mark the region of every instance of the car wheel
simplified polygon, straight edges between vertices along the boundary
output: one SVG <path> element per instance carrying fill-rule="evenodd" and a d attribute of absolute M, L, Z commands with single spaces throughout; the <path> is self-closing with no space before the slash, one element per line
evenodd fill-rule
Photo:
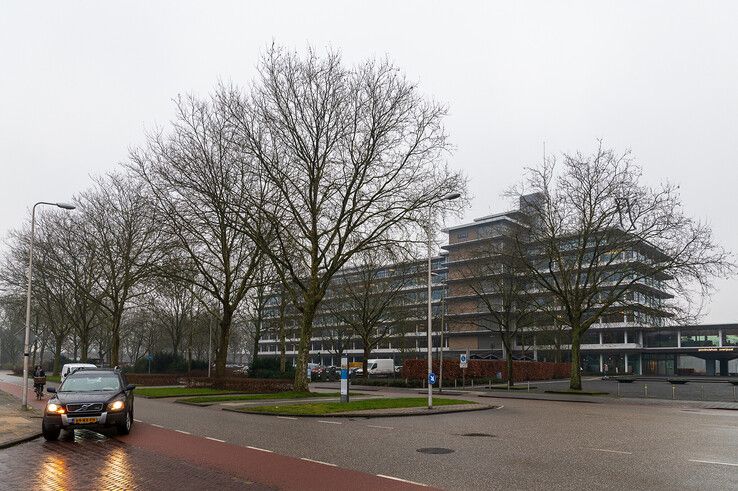
<path fill-rule="evenodd" d="M 126 417 L 124 422 L 117 425 L 117 430 L 118 434 L 125 435 L 129 434 L 133 423 L 131 411 L 126 411 Z"/>
<path fill-rule="evenodd" d="M 43 436 L 46 441 L 56 441 L 60 434 L 60 428 L 56 427 L 52 427 L 50 428 L 45 425 L 42 425 L 42 432 Z"/>

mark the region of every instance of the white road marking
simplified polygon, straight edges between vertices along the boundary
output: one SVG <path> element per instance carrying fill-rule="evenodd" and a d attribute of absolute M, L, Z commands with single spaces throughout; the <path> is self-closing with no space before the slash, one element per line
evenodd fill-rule
<path fill-rule="evenodd" d="M 186 431 L 180 430 L 175 430 L 175 431 L 183 434 L 190 435 L 191 433 Z"/>
<path fill-rule="evenodd" d="M 304 458 L 304 457 L 300 459 L 306 461 L 334 467 L 337 467 L 337 465 L 335 464 L 325 462 L 308 458 Z"/>
<path fill-rule="evenodd" d="M 499 410 L 505 407 L 504 406 L 504 405 L 501 405 L 499 406 L 494 409 Z"/>
<path fill-rule="evenodd" d="M 294 417 L 278 416 L 277 415 L 277 419 L 295 420 L 297 420 L 298 419 Z"/>
<path fill-rule="evenodd" d="M 225 443 L 225 440 L 223 440 L 207 436 L 205 436 L 205 438 L 210 440 L 222 443 Z"/>
<path fill-rule="evenodd" d="M 342 422 L 332 421 L 322 420 L 318 420 L 319 423 L 331 424 L 335 424 L 339 425 L 343 423 Z"/>
<path fill-rule="evenodd" d="M 254 450 L 270 453 L 273 453 L 273 451 L 256 447 L 251 446 L 247 446 L 245 447 Z"/>
<path fill-rule="evenodd" d="M 697 460 L 691 460 L 690 458 L 689 462 L 702 463 L 709 464 L 722 465 L 736 467 L 738 467 L 738 463 L 730 463 L 713 461 Z"/>
<path fill-rule="evenodd" d="M 165 428 L 162 426 L 157 424 L 151 423 L 151 427 L 152 426 L 159 428 Z"/>
<path fill-rule="evenodd" d="M 632 452 L 613 450 L 606 449 L 592 448 L 587 448 L 585 449 L 603 452 L 611 453 L 624 454 L 630 455 L 633 453 Z"/>
<path fill-rule="evenodd" d="M 393 427 L 374 425 L 367 425 L 365 426 L 373 428 L 384 429 L 392 430 L 394 429 Z"/>
<path fill-rule="evenodd" d="M 408 483 L 424 487 L 428 487 L 428 485 L 426 484 L 416 482 L 391 476 L 379 474 L 377 474 L 377 477 L 379 477 L 397 481 Z"/>
<path fill-rule="evenodd" d="M 133 422 L 134 421 L 135 422 L 142 423 L 142 421 L 134 418 Z"/>

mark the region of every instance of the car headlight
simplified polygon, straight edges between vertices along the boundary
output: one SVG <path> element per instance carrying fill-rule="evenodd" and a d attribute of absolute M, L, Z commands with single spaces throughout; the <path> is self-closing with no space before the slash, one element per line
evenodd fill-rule
<path fill-rule="evenodd" d="M 124 401 L 120 400 L 116 400 L 108 405 L 108 409 L 111 411 L 119 411 L 125 408 L 125 404 Z"/>
<path fill-rule="evenodd" d="M 46 407 L 46 410 L 48 413 L 63 414 L 65 413 L 65 410 L 63 406 L 58 404 L 53 403 L 49 403 Z"/>

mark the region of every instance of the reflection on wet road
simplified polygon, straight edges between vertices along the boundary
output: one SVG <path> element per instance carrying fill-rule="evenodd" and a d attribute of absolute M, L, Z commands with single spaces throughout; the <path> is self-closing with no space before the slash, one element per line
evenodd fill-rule
<path fill-rule="evenodd" d="M 40 439 L 0 451 L 0 490 L 17 490 L 24 489 L 45 490 L 156 489 L 217 489 L 222 490 L 263 489 L 263 487 L 185 462 L 167 457 L 126 444 L 101 434 L 85 430 L 77 430 L 73 432 L 62 432 L 59 442 L 46 442 Z"/>

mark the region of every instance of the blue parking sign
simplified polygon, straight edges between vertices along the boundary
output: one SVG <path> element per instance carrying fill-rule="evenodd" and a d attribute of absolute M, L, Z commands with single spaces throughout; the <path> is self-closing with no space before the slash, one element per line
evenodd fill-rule
<path fill-rule="evenodd" d="M 431 372 L 428 376 L 428 382 L 430 385 L 434 385 L 436 382 L 437 378 L 435 373 Z"/>

